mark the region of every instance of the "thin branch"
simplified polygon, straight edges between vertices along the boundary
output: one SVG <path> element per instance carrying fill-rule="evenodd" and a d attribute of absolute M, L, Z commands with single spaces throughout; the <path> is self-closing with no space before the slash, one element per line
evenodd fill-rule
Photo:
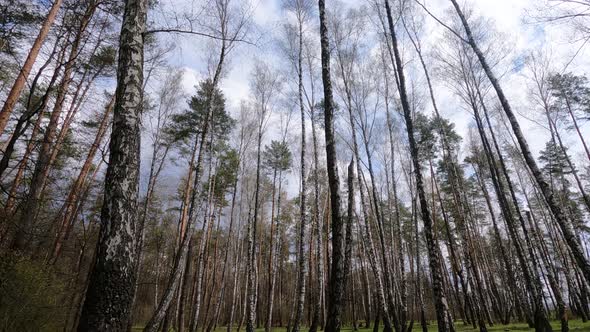
<path fill-rule="evenodd" d="M 457 37 L 461 40 L 466 43 L 469 43 L 466 39 L 461 36 L 460 34 L 450 27 L 443 22 L 439 19 L 424 6 L 420 1 L 416 0 L 415 1 L 416 3 L 425 10 L 428 15 L 430 16 L 440 24 L 451 32 Z"/>
<path fill-rule="evenodd" d="M 237 37 L 227 38 L 216 36 L 202 32 L 195 31 L 189 30 L 185 30 L 174 28 L 160 28 L 158 29 L 154 29 L 144 32 L 144 36 L 157 33 L 170 33 L 187 34 L 196 35 L 213 39 L 222 41 L 237 42 L 242 42 L 251 45 L 255 46 L 255 43 Z"/>

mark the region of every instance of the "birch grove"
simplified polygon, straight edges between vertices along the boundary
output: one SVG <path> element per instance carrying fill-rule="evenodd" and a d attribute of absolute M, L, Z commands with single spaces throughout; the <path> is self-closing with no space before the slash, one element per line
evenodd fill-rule
<path fill-rule="evenodd" d="M 590 85 L 586 75 L 589 32 L 588 0 L 490 1 L 304 0 L 251 1 L 247 0 L 54 0 L 48 1 L 0 0 L 0 331 L 239 331 L 336 332 L 345 330 L 383 332 L 495 330 L 584 331 L 590 327 Z"/>

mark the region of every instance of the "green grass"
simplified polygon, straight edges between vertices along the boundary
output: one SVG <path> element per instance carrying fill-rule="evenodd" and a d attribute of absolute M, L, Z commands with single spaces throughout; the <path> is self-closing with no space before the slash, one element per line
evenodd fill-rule
<path fill-rule="evenodd" d="M 508 325 L 496 324 L 493 326 L 487 326 L 488 331 L 534 331 L 534 329 L 528 327 L 527 323 L 512 323 Z M 569 327 L 570 331 L 586 332 L 590 332 L 590 321 L 584 323 L 580 320 L 569 320 Z M 473 329 L 473 325 L 466 325 L 461 322 L 455 322 L 455 327 L 457 331 L 471 331 L 476 332 L 480 329 Z M 551 324 L 554 331 L 560 331 L 560 325 L 559 321 L 552 321 Z M 423 330 L 418 322 L 414 322 L 413 331 L 420 332 Z M 437 325 L 433 322 L 431 322 L 428 327 L 428 331 L 437 331 Z M 358 330 L 358 332 L 373 332 L 372 328 L 367 329 L 363 328 Z M 342 331 L 352 332 L 352 328 L 348 327 L 342 329 Z M 276 330 L 272 330 L 275 332 L 285 332 L 284 329 L 282 331 Z M 221 332 L 220 330 L 215 332 Z"/>
<path fill-rule="evenodd" d="M 529 328 L 526 323 L 513 323 L 508 325 L 496 324 L 493 326 L 488 326 L 488 331 L 534 331 L 534 329 Z M 584 323 L 580 320 L 569 320 L 569 327 L 570 331 L 585 332 L 590 332 L 590 321 Z M 471 331 L 476 332 L 480 330 L 474 328 L 470 325 L 465 325 L 461 322 L 455 322 L 455 327 L 457 331 Z M 552 321 L 551 323 L 554 331 L 560 331 L 560 325 L 559 321 Z M 414 323 L 413 331 L 421 332 L 421 327 L 418 321 Z M 431 322 L 428 327 L 428 331 L 437 331 L 437 325 Z M 286 327 L 278 328 L 272 328 L 272 332 L 286 332 Z M 359 328 L 357 332 L 372 332 L 373 328 Z M 227 332 L 226 328 L 220 327 L 213 332 Z M 345 327 L 340 330 L 346 332 L 352 332 L 352 327 Z M 142 331 L 142 326 L 135 326 L 132 331 Z M 257 332 L 264 332 L 264 328 L 254 330 Z M 245 331 L 243 326 L 241 331 Z M 305 328 L 301 331 L 307 331 Z"/>

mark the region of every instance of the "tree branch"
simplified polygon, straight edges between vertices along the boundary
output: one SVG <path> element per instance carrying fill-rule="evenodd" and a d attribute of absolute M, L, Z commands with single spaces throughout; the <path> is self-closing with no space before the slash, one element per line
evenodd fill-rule
<path fill-rule="evenodd" d="M 175 28 L 160 28 L 148 30 L 144 32 L 144 36 L 157 33 L 169 33 L 188 34 L 200 36 L 209 38 L 222 41 L 238 42 L 242 42 L 251 45 L 255 46 L 255 43 L 249 41 L 244 39 L 236 38 L 238 37 L 226 38 L 217 36 L 202 32 L 194 31 L 190 30 L 186 30 Z"/>

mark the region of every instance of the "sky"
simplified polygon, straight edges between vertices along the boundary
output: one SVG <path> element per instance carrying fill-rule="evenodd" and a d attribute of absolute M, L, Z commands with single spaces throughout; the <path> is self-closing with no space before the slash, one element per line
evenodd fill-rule
<path fill-rule="evenodd" d="M 519 120 L 531 148 L 536 155 L 543 148 L 548 138 L 547 131 L 530 119 L 536 120 L 536 112 L 530 109 L 531 104 L 527 96 L 527 85 L 526 70 L 522 64 L 525 57 L 533 50 L 545 49 L 552 54 L 554 69 L 586 73 L 590 67 L 586 47 L 580 48 L 581 42 L 572 43 L 573 36 L 569 27 L 561 25 L 550 26 L 532 23 L 530 13 L 533 13 L 540 0 L 459 0 L 460 5 L 466 4 L 473 8 L 476 14 L 490 19 L 495 29 L 501 33 L 510 50 L 501 77 L 501 83 L 514 110 L 520 115 Z M 265 61 L 278 68 L 284 63 L 276 45 L 276 39 L 279 35 L 282 22 L 287 19 L 286 14 L 282 7 L 282 0 L 251 0 L 251 5 L 256 45 L 239 45 L 230 58 L 227 74 L 220 85 L 227 98 L 230 113 L 236 114 L 241 101 L 250 98 L 249 81 L 254 61 Z M 187 93 L 194 91 L 194 87 L 205 75 L 205 53 L 210 44 L 201 38 L 193 36 L 175 37 L 166 37 L 177 45 L 170 58 L 170 65 L 184 69 L 185 74 L 183 84 Z M 473 119 L 460 105 L 458 99 L 445 84 L 435 80 L 434 86 L 443 116 L 454 122 L 459 133 L 466 139 L 468 127 L 473 126 Z M 440 38 L 445 29 L 430 17 L 426 16 L 422 43 L 429 62 L 428 55 L 440 47 Z M 448 23 L 451 4 L 449 0 L 420 0 L 436 17 Z M 174 8 L 174 11 L 186 11 L 192 0 L 161 0 L 163 8 Z M 576 160 L 581 160 L 582 150 L 577 138 L 573 135 L 568 135 L 565 140 Z M 369 0 L 347 0 L 343 2 L 345 7 L 369 6 Z M 176 177 L 182 176 L 177 168 L 170 168 L 167 176 Z M 417 61 L 407 46 L 405 55 L 409 61 Z M 142 164 L 149 165 L 149 152 L 144 150 Z M 288 191 L 297 192 L 297 181 L 291 181 Z M 419 72 L 414 78 L 411 73 L 409 79 L 418 82 L 424 82 Z M 586 123 L 583 129 L 585 136 L 590 137 L 590 126 Z M 329 11 L 336 1 L 325 0 Z M 277 138 L 276 133 L 270 132 L 266 137 Z M 340 166 L 341 171 L 345 165 L 343 159 Z M 424 112 L 432 112 L 427 105 Z M 271 130 L 276 130 L 278 126 L 271 126 Z"/>

